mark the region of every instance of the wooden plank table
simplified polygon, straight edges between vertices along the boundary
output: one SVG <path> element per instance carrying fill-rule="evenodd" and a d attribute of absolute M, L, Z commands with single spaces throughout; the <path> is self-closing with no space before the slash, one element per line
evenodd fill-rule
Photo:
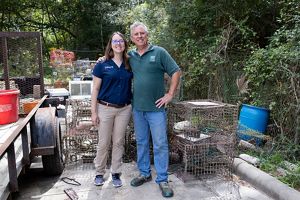
<path fill-rule="evenodd" d="M 0 181 L 0 199 L 5 199 L 9 196 L 10 192 L 18 192 L 18 181 L 17 179 L 22 169 L 26 166 L 30 165 L 30 159 L 29 155 L 30 151 L 30 134 L 28 134 L 28 130 L 30 130 L 30 123 L 34 118 L 35 113 L 45 100 L 48 97 L 45 95 L 39 102 L 31 111 L 27 116 L 19 118 L 17 122 L 5 125 L 0 125 L 0 170 L 4 171 L 8 171 L 8 184 L 6 180 L 6 176 L 1 176 Z M 20 148 L 22 149 L 22 157 L 20 162 L 17 162 L 16 153 L 16 149 Z M 16 142 L 17 138 L 21 138 L 21 142 Z M 18 146 L 14 145 L 18 143 Z"/>

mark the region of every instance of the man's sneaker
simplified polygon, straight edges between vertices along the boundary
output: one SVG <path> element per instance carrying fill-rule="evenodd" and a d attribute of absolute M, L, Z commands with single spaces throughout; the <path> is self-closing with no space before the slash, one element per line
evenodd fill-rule
<path fill-rule="evenodd" d="M 165 197 L 172 197 L 174 195 L 173 191 L 169 185 L 168 182 L 162 182 L 158 184 L 160 185 L 159 186 L 162 192 L 162 196 Z"/>
<path fill-rule="evenodd" d="M 105 181 L 104 180 L 103 175 L 96 175 L 95 180 L 94 178 L 94 183 L 96 186 L 100 186 L 104 184 Z"/>
<path fill-rule="evenodd" d="M 131 186 L 136 187 L 141 185 L 146 182 L 148 182 L 152 180 L 152 176 L 151 175 L 147 177 L 146 177 L 142 175 L 137 176 L 139 177 L 134 178 L 131 182 Z"/>
<path fill-rule="evenodd" d="M 122 186 L 122 182 L 120 178 L 120 174 L 118 173 L 114 173 L 116 174 L 112 174 L 112 183 L 114 187 L 121 187 Z"/>

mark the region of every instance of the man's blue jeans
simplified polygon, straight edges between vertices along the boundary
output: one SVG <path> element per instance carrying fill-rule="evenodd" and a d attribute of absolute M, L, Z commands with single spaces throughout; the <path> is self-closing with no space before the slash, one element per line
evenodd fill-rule
<path fill-rule="evenodd" d="M 137 146 L 137 164 L 140 171 L 141 175 L 148 177 L 151 173 L 150 158 L 150 146 L 149 141 L 151 132 L 153 146 L 154 160 L 154 164 L 157 174 L 156 183 L 164 182 L 168 181 L 168 176 L 167 171 L 168 169 L 169 159 L 168 142 L 166 128 L 167 126 L 166 111 L 158 112 L 139 111 L 135 109 L 133 109 L 134 128 Z"/>

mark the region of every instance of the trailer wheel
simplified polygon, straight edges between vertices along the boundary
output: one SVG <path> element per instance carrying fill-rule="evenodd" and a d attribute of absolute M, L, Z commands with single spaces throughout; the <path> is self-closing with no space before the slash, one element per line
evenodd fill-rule
<path fill-rule="evenodd" d="M 52 155 L 43 155 L 42 158 L 43 167 L 46 174 L 51 175 L 59 175 L 63 172 L 64 166 L 62 149 L 61 136 L 61 127 L 59 121 L 57 117 L 55 117 L 55 125 L 56 135 L 55 133 L 56 144 L 54 150 L 54 154 Z"/>

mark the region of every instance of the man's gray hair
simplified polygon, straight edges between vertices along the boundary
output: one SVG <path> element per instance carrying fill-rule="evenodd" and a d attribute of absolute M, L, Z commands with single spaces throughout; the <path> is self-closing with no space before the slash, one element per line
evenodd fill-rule
<path fill-rule="evenodd" d="M 142 26 L 146 33 L 148 33 L 148 29 L 146 25 L 144 23 L 140 22 L 134 22 L 130 27 L 130 34 L 132 34 L 133 30 L 134 29 L 139 26 Z"/>

